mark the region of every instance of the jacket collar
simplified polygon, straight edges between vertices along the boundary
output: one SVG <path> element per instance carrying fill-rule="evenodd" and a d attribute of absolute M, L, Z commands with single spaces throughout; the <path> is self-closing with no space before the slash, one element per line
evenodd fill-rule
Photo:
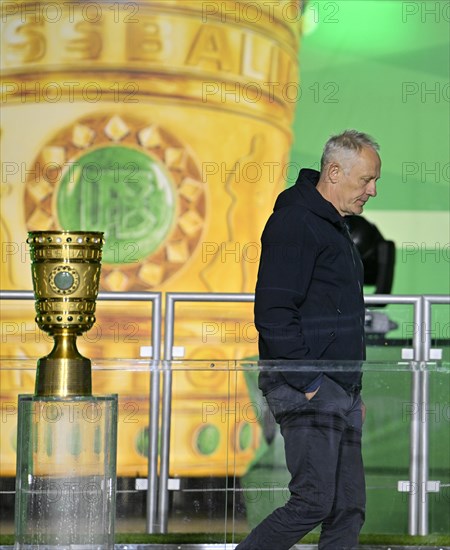
<path fill-rule="evenodd" d="M 345 220 L 331 203 L 325 199 L 322 195 L 316 188 L 318 182 L 321 174 L 315 170 L 306 168 L 301 169 L 294 188 L 300 196 L 300 200 L 303 206 L 315 214 L 325 219 L 344 228 L 346 227 Z"/>

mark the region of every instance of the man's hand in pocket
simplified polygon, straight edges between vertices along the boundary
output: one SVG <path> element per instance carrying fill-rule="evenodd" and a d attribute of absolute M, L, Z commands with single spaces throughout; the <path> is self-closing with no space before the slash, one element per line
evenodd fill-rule
<path fill-rule="evenodd" d="M 320 385 L 316 390 L 312 392 L 308 392 L 304 394 L 308 401 L 312 399 L 319 390 L 320 389 Z"/>

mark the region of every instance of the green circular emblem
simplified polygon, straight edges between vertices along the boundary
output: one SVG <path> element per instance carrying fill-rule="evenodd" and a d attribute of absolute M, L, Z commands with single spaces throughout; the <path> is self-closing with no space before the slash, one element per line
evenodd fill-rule
<path fill-rule="evenodd" d="M 188 146 L 164 127 L 151 122 L 148 118 L 115 113 L 99 112 L 82 117 L 62 128 L 43 145 L 36 158 L 34 167 L 26 181 L 24 198 L 27 228 L 31 231 L 38 225 L 44 224 L 48 230 L 103 231 L 105 238 L 101 284 L 102 290 L 117 291 L 140 290 L 160 287 L 188 264 L 199 249 L 206 224 L 208 190 L 198 160 Z M 59 288 L 52 279 L 48 282 L 55 293 L 65 295 L 73 293 L 79 284 L 79 275 L 71 271 L 75 282 L 68 290 Z M 35 175 L 39 173 L 39 184 Z"/>
<path fill-rule="evenodd" d="M 51 272 L 49 276 L 49 283 L 52 290 L 56 293 L 62 295 L 69 295 L 76 291 L 79 285 L 80 277 L 76 269 L 69 266 L 64 266 L 60 265 L 55 267 Z"/>
<path fill-rule="evenodd" d="M 240 450 L 244 451 L 248 449 L 250 447 L 252 439 L 252 430 L 251 426 L 247 423 L 245 423 L 241 428 L 241 429 L 239 433 L 239 446 Z"/>
<path fill-rule="evenodd" d="M 71 163 L 61 178 L 56 201 L 58 218 L 62 227 L 67 230 L 104 231 L 106 243 L 103 253 L 104 262 L 114 264 L 137 262 L 153 253 L 164 241 L 174 220 L 175 212 L 175 201 L 174 190 L 170 179 L 160 162 L 144 152 L 121 145 L 107 145 L 89 151 Z"/>
<path fill-rule="evenodd" d="M 214 425 L 208 425 L 202 428 L 201 428 L 198 434 L 196 444 L 197 448 L 201 454 L 205 455 L 209 455 L 213 453 L 218 447 L 220 439 L 220 432 Z"/>
<path fill-rule="evenodd" d="M 74 278 L 72 274 L 66 271 L 62 271 L 62 272 L 57 273 L 54 278 L 54 283 L 58 289 L 62 290 L 66 290 L 70 289 L 74 282 Z"/>
<path fill-rule="evenodd" d="M 149 434 L 149 429 L 147 427 L 142 429 L 137 433 L 135 444 L 135 448 L 139 454 L 145 457 L 148 457 Z"/>

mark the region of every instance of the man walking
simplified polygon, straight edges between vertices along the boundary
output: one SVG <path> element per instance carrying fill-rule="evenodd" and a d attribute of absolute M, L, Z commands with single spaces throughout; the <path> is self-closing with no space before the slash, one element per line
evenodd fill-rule
<path fill-rule="evenodd" d="M 279 369 L 267 367 L 260 373 L 259 385 L 280 428 L 285 444 L 286 464 L 291 475 L 289 501 L 265 518 L 238 546 L 236 550 L 287 550 L 307 533 L 321 524 L 319 550 L 348 550 L 356 547 L 365 512 L 365 489 L 361 447 L 363 406 L 360 395 L 362 375 L 358 368 L 338 370 L 344 361 L 361 362 L 365 357 L 363 284 L 363 266 L 344 220 L 344 216 L 361 214 L 365 203 L 376 194 L 376 183 L 380 176 L 379 145 L 369 136 L 353 129 L 328 139 L 323 152 L 320 172 L 302 168 L 295 185 L 280 194 L 262 235 L 262 251 L 255 297 L 255 322 L 259 335 L 259 351 L 261 360 L 301 360 L 305 361 Z M 305 369 L 305 362 L 316 360 L 328 362 L 319 370 Z"/>

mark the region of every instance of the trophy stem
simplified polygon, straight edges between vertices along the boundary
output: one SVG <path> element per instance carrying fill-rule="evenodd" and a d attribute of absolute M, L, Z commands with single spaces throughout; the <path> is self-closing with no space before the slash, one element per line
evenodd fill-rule
<path fill-rule="evenodd" d="M 91 361 L 80 354 L 76 345 L 76 341 L 77 335 L 71 331 L 63 328 L 53 334 L 54 346 L 50 354 L 38 360 L 37 368 L 35 394 L 38 396 L 55 397 L 88 396 L 92 395 L 91 367 Z"/>

